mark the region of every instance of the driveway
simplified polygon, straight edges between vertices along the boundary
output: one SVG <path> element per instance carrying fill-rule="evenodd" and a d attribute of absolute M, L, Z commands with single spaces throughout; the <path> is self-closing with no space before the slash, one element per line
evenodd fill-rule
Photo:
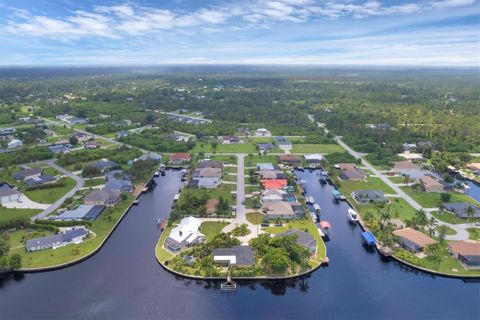
<path fill-rule="evenodd" d="M 43 210 L 48 208 L 51 204 L 43 204 L 35 202 L 26 197 L 23 193 L 21 197 L 22 201 L 21 203 L 20 203 L 16 201 L 2 204 L 5 208 L 10 208 L 10 209 L 14 208 L 21 209 L 39 209 Z"/>

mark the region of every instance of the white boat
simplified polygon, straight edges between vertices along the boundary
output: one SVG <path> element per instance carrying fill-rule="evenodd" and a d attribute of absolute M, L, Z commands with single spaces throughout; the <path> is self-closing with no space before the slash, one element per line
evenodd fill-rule
<path fill-rule="evenodd" d="M 354 210 L 350 208 L 348 210 L 348 217 L 349 221 L 353 222 L 357 222 L 359 220 L 358 213 Z"/>
<path fill-rule="evenodd" d="M 160 175 L 159 171 L 155 171 L 154 176 L 157 177 Z"/>
<path fill-rule="evenodd" d="M 312 204 L 316 203 L 315 202 L 313 196 L 308 196 L 307 199 L 307 203 Z"/>
<path fill-rule="evenodd" d="M 179 197 L 180 199 L 180 194 L 175 194 L 174 198 L 173 199 L 174 202 L 178 201 Z"/>
<path fill-rule="evenodd" d="M 319 214 L 321 210 L 321 208 L 318 204 L 315 203 L 314 202 L 313 207 L 315 211 L 315 213 Z"/>

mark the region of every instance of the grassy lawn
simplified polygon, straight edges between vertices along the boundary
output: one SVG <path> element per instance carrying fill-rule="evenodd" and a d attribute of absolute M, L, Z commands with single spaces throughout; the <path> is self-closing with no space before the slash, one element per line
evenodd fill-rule
<path fill-rule="evenodd" d="M 204 234 L 206 237 L 206 241 L 208 242 L 212 240 L 216 235 L 220 234 L 223 228 L 229 224 L 226 222 L 207 221 L 202 223 L 200 228 L 200 232 Z"/>
<path fill-rule="evenodd" d="M 441 258 L 439 262 L 429 257 L 422 259 L 424 266 L 430 269 L 438 271 L 443 272 L 454 274 L 480 275 L 480 271 L 469 271 L 464 268 L 459 262 L 459 261 L 452 257 L 448 252 L 446 248 L 446 245 L 442 245 L 440 250 Z M 456 269 L 456 272 L 451 269 Z"/>
<path fill-rule="evenodd" d="M 390 203 L 385 205 L 385 209 L 389 212 L 392 218 L 397 218 L 403 221 L 410 219 L 415 216 L 415 209 L 408 204 L 404 199 L 398 198 L 390 198 Z M 367 212 L 371 212 L 373 214 L 378 218 L 380 218 L 380 213 L 382 209 L 374 204 L 368 204 L 364 205 L 357 205 L 358 211 L 363 217 Z"/>
<path fill-rule="evenodd" d="M 158 242 L 155 250 L 157 259 L 162 263 L 169 259 L 175 256 L 168 251 L 162 248 L 164 242 L 167 237 L 170 233 L 172 227 L 166 227 L 162 233 Z"/>
<path fill-rule="evenodd" d="M 197 196 L 198 198 L 213 199 L 218 199 L 221 195 L 225 199 L 231 204 L 235 203 L 232 195 L 230 191 L 236 190 L 236 185 L 230 185 L 222 184 L 219 188 L 213 189 L 195 189 L 187 188 L 182 191 L 180 198 L 178 201 L 180 206 L 184 200 L 187 193 Z"/>
<path fill-rule="evenodd" d="M 480 240 L 480 228 L 471 227 L 466 229 L 469 233 L 470 235 L 469 239 L 476 240 Z"/>
<path fill-rule="evenodd" d="M 288 229 L 293 228 L 308 232 L 311 236 L 312 235 L 317 242 L 317 254 L 316 259 L 321 260 L 326 256 L 326 248 L 314 222 L 310 219 L 305 219 L 301 220 L 294 220 L 286 222 L 283 227 L 263 227 L 262 230 L 269 233 L 276 234 L 287 231 Z"/>
<path fill-rule="evenodd" d="M 24 192 L 27 197 L 33 201 L 40 203 L 47 204 L 52 204 L 54 203 L 63 196 L 75 187 L 76 183 L 72 178 L 67 177 L 62 179 L 66 180 L 64 186 L 48 188 L 40 189 L 33 190 Z"/>
<path fill-rule="evenodd" d="M 16 218 L 29 218 L 41 212 L 43 210 L 31 209 L 8 209 L 2 206 L 0 206 L 0 222 L 7 221 Z"/>
<path fill-rule="evenodd" d="M 215 150 L 210 142 L 206 142 L 198 141 L 195 146 L 191 151 L 191 153 L 198 153 L 202 152 L 207 153 L 257 153 L 256 146 L 253 144 L 248 143 L 238 144 L 225 144 L 217 143 L 217 148 L 216 146 Z"/>
<path fill-rule="evenodd" d="M 405 179 L 404 177 L 400 176 L 395 176 L 393 177 L 389 177 L 388 179 L 394 183 L 397 184 L 404 183 Z"/>
<path fill-rule="evenodd" d="M 238 161 L 237 162 L 237 157 L 232 155 L 213 155 L 209 157 L 211 160 L 215 160 L 224 162 L 226 164 L 232 164 L 236 165 Z"/>
<path fill-rule="evenodd" d="M 274 155 L 260 155 L 262 156 L 256 155 L 252 155 L 254 156 L 249 156 L 245 157 L 245 166 L 247 167 L 251 167 L 256 166 L 257 163 L 271 163 L 274 165 L 278 164 L 278 156 Z"/>
<path fill-rule="evenodd" d="M 256 192 L 254 191 L 259 191 L 261 190 L 259 185 L 255 186 L 249 186 L 245 187 L 245 192 L 247 193 Z"/>
<path fill-rule="evenodd" d="M 101 185 L 105 183 L 106 182 L 105 178 L 94 178 L 92 179 L 85 179 L 85 182 L 84 187 L 91 187 Z"/>
<path fill-rule="evenodd" d="M 365 181 L 341 181 L 340 189 L 344 195 L 350 195 L 353 191 L 358 190 L 380 190 L 388 194 L 394 194 L 395 192 L 379 178 L 375 177 L 370 177 Z"/>
<path fill-rule="evenodd" d="M 271 143 L 275 140 L 274 139 L 273 137 L 243 137 L 242 140 L 244 140 L 246 142 L 251 142 L 256 144 L 261 143 Z"/>
<path fill-rule="evenodd" d="M 224 167 L 223 169 L 223 173 L 237 173 L 238 170 L 237 167 Z"/>
<path fill-rule="evenodd" d="M 294 153 L 329 153 L 342 152 L 343 150 L 339 145 L 335 144 L 294 144 L 291 152 Z"/>
<path fill-rule="evenodd" d="M 265 215 L 260 212 L 248 212 L 246 215 L 247 220 L 251 223 L 255 225 L 259 225 L 262 223 L 265 216 Z"/>
<path fill-rule="evenodd" d="M 222 176 L 222 180 L 226 181 L 235 182 L 237 181 L 237 176 L 235 175 L 223 174 Z"/>
<path fill-rule="evenodd" d="M 133 195 L 128 195 L 126 199 L 121 201 L 117 206 L 105 210 L 89 229 L 95 234 L 91 236 L 81 244 L 77 245 L 70 245 L 54 250 L 43 250 L 35 252 L 26 252 L 24 247 L 13 249 L 11 253 L 19 253 L 22 257 L 22 263 L 24 268 L 28 268 L 43 267 L 66 263 L 80 258 L 88 254 L 97 248 L 105 238 L 122 215 L 133 199 Z"/>
<path fill-rule="evenodd" d="M 460 224 L 469 223 L 475 221 L 480 221 L 480 219 L 479 218 L 469 219 L 464 219 L 458 218 L 455 214 L 445 211 L 443 212 L 432 212 L 432 215 L 439 220 L 445 222 L 453 224 Z"/>
<path fill-rule="evenodd" d="M 430 208 L 437 207 L 441 199 L 440 193 L 431 192 L 431 193 L 422 192 L 415 190 L 410 187 L 402 187 L 400 188 L 409 195 L 416 201 L 421 205 L 426 208 Z M 476 201 L 468 196 L 464 194 L 460 194 L 455 192 L 448 192 L 451 196 L 450 202 L 466 202 L 474 204 L 480 207 L 480 203 Z"/>

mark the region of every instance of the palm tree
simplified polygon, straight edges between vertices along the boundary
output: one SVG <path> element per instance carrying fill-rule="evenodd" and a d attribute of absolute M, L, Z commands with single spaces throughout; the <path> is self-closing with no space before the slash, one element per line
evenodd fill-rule
<path fill-rule="evenodd" d="M 469 222 L 474 215 L 475 215 L 476 211 L 472 206 L 468 206 L 465 210 L 466 215 L 467 214 L 469 220 Z"/>
<path fill-rule="evenodd" d="M 437 221 L 433 216 L 429 219 L 428 226 L 428 232 L 432 237 L 435 233 L 435 232 L 437 225 Z"/>
<path fill-rule="evenodd" d="M 416 214 L 416 221 L 419 226 L 422 227 L 426 226 L 428 223 L 428 219 L 424 211 L 424 210 L 420 209 L 422 210 L 417 210 L 415 216 Z"/>
<path fill-rule="evenodd" d="M 391 216 L 389 212 L 384 210 L 380 213 L 380 220 L 382 228 L 383 228 L 386 223 L 391 219 Z"/>

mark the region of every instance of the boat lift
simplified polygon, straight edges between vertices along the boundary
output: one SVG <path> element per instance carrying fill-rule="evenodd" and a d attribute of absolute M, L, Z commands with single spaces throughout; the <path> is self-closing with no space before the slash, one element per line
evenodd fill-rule
<path fill-rule="evenodd" d="M 227 281 L 222 283 L 221 286 L 221 291 L 224 292 L 235 292 L 236 290 L 237 284 L 231 278 L 230 274 L 228 274 L 227 277 Z"/>

